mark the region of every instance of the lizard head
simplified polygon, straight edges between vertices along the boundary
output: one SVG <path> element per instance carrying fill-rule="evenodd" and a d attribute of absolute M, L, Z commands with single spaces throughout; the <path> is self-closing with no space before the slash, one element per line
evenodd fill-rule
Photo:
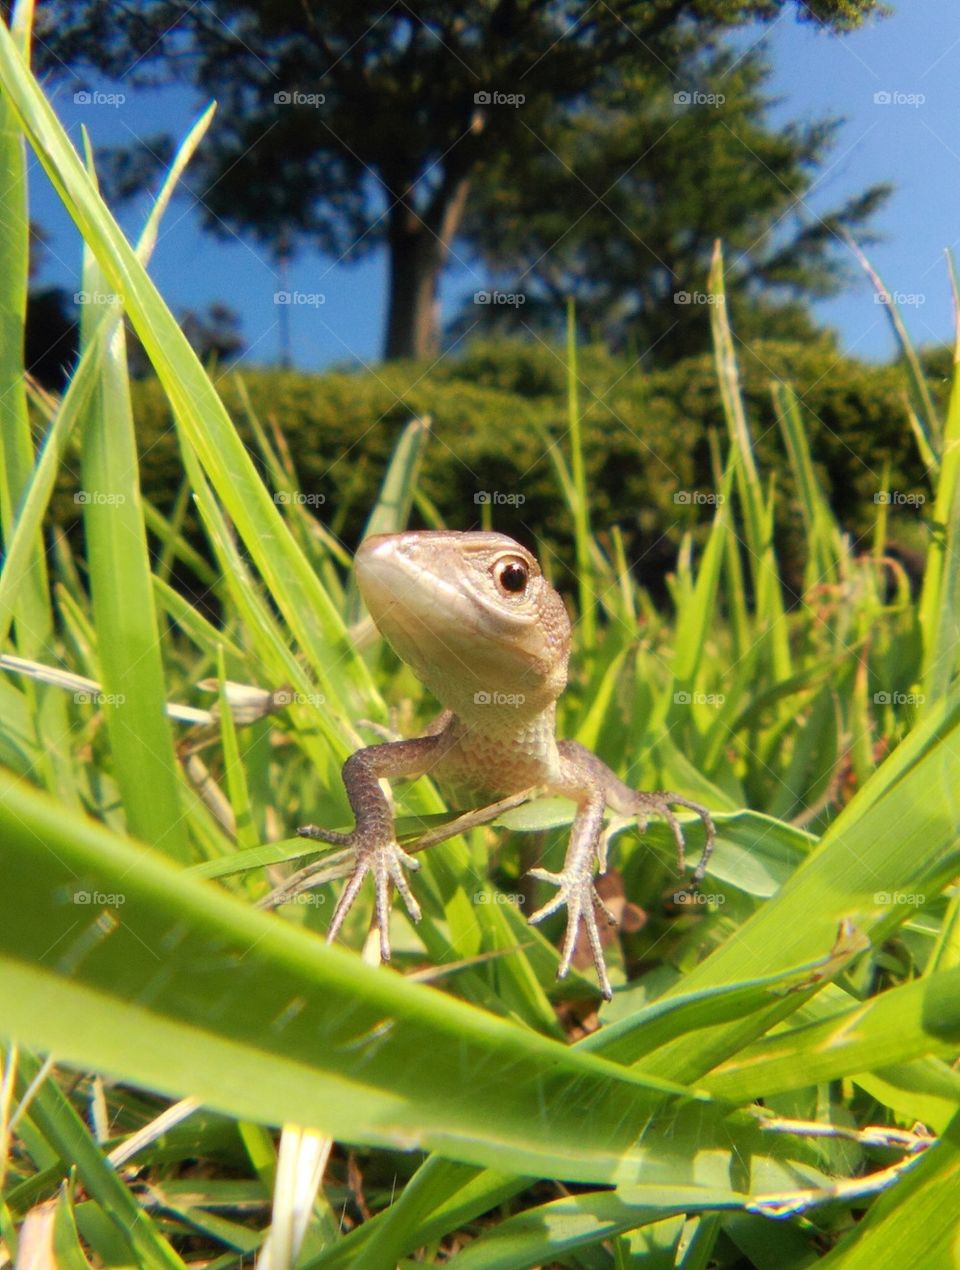
<path fill-rule="evenodd" d="M 502 698 L 525 714 L 539 713 L 558 697 L 566 682 L 571 626 L 561 598 L 542 574 L 535 556 L 502 533 L 428 531 L 370 536 L 359 547 L 355 560 L 357 582 L 374 622 L 388 642 L 446 708 L 460 715 L 474 713 L 478 704 L 498 704 Z"/>

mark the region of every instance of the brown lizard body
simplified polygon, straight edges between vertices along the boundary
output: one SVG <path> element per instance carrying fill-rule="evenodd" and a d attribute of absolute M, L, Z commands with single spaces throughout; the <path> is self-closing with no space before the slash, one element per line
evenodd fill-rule
<path fill-rule="evenodd" d="M 403 869 L 420 867 L 396 842 L 393 814 L 379 781 L 429 775 L 465 797 L 490 800 L 533 788 L 576 801 L 577 809 L 561 874 L 533 869 L 532 875 L 558 886 L 557 895 L 529 919 L 536 923 L 566 904 L 569 919 L 557 977 L 567 974 L 581 922 L 587 931 L 604 996 L 611 997 L 597 923 L 598 908 L 611 920 L 594 889 L 594 867 L 605 868 L 604 816 L 607 810 L 638 817 L 641 829 L 650 813 L 662 815 L 671 826 L 682 861 L 683 839 L 671 806 L 694 810 L 706 824 L 706 847 L 691 884 L 701 882 L 715 831 L 707 810 L 677 794 L 637 792 L 621 782 L 602 761 L 579 744 L 555 739 L 556 701 L 566 684 L 572 629 L 561 598 L 543 576 L 535 557 L 510 538 L 497 533 L 438 531 L 373 536 L 362 542 L 355 559 L 358 583 L 373 620 L 388 642 L 446 709 L 426 736 L 359 749 L 344 763 L 343 778 L 357 825 L 348 835 L 306 825 L 300 834 L 355 849 L 356 863 L 331 920 L 327 939 L 334 939 L 368 872 L 374 875 L 382 957 L 388 959 L 389 882 L 394 881 L 414 921 L 421 916 Z"/>

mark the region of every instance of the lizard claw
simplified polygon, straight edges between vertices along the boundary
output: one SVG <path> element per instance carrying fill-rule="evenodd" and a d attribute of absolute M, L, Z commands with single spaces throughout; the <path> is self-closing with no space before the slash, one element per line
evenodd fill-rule
<path fill-rule="evenodd" d="M 599 928 L 597 922 L 597 910 L 601 911 L 611 924 L 615 924 L 615 919 L 597 893 L 591 875 L 557 873 L 537 868 L 529 871 L 531 876 L 559 887 L 557 895 L 529 918 L 530 924 L 536 924 L 566 905 L 568 912 L 567 926 L 557 974 L 558 980 L 568 975 L 581 923 L 586 930 L 602 993 L 605 999 L 610 1000 L 613 994 L 607 974 Z"/>
<path fill-rule="evenodd" d="M 366 875 L 372 873 L 375 885 L 375 912 L 380 941 L 381 960 L 390 961 L 389 926 L 390 906 L 389 885 L 391 881 L 395 884 L 413 921 L 419 921 L 422 915 L 420 907 L 410 888 L 403 869 L 418 870 L 421 863 L 403 850 L 395 841 L 373 845 L 356 845 L 356 865 L 341 894 L 327 932 L 327 942 L 334 942 L 346 916 L 354 902 Z"/>
<path fill-rule="evenodd" d="M 677 847 L 677 870 L 682 874 L 685 868 L 685 845 L 681 826 L 671 807 L 680 806 L 695 812 L 703 822 L 705 833 L 704 847 L 689 884 L 688 890 L 695 890 L 703 880 L 716 841 L 716 829 L 709 811 L 702 805 L 670 792 L 638 792 L 636 796 L 641 813 L 658 814 L 665 820 L 671 831 Z M 641 832 L 645 828 L 646 820 L 645 816 L 637 823 Z"/>

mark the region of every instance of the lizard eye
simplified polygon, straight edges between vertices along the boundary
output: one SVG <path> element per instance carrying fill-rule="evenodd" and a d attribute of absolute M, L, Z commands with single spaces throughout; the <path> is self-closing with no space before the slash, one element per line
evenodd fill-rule
<path fill-rule="evenodd" d="M 498 563 L 496 569 L 495 576 L 502 589 L 511 593 L 520 593 L 525 590 L 529 577 L 527 565 L 517 558 Z"/>

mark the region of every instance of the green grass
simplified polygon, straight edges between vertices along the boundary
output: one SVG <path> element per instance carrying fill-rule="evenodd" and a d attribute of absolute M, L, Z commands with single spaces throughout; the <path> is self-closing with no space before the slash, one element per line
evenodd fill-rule
<path fill-rule="evenodd" d="M 137 248 L 128 245 L 25 63 L 27 7 L 12 33 L 0 28 L 2 387 L 0 635 L 4 654 L 97 680 L 99 692 L 6 668 L 0 680 L 0 1029 L 0 1253 L 12 1261 L 39 1242 L 60 1265 L 249 1266 L 269 1237 L 268 1265 L 389 1267 L 412 1258 L 474 1266 L 902 1265 L 921 1241 L 926 1265 L 950 1265 L 957 1166 L 959 1014 L 957 571 L 959 380 L 941 420 L 906 349 L 917 440 L 930 462 L 931 547 L 919 598 L 883 553 L 886 506 L 880 502 L 872 549 L 853 550 L 817 484 L 802 405 L 784 383 L 770 385 L 784 445 L 780 473 L 761 471 L 738 385 L 738 342 L 726 319 L 720 249 L 710 279 L 718 380 L 729 433 L 716 447 L 711 526 L 701 551 L 685 539 L 672 577 L 670 611 L 655 608 L 615 536 L 594 536 L 580 444 L 576 347 L 569 341 L 570 433 L 551 448 L 559 495 L 569 506 L 579 578 L 573 673 L 559 723 L 640 788 L 674 788 L 714 808 L 720 834 L 700 905 L 677 908 L 670 833 L 619 826 L 612 858 L 628 901 L 646 915 L 608 949 L 615 999 L 603 1006 L 587 971 L 556 984 L 558 922 L 533 930 L 527 868 L 561 857 L 570 809 L 554 801 L 521 808 L 426 851 L 415 884 L 425 915 L 417 928 L 395 913 L 391 970 L 367 964 L 368 893 L 334 949 L 322 941 L 342 865 L 334 854 L 328 881 L 271 915 L 255 904 L 304 858 L 298 823 L 350 824 L 338 770 L 346 754 L 394 724 L 412 734 L 434 708 L 419 685 L 357 620 L 363 616 L 343 549 L 299 501 L 295 466 L 281 439 L 251 417 L 259 453 L 252 457 L 145 269 L 171 189 L 210 120 L 197 122 Z M 27 264 L 26 144 L 46 169 L 85 240 L 84 289 L 116 295 L 154 364 L 175 416 L 186 484 L 169 520 L 142 500 L 119 303 L 89 310 L 80 363 L 62 400 L 27 399 L 20 356 Z M 400 441 L 368 526 L 381 532 L 436 515 L 415 484 L 430 427 L 416 420 Z M 44 521 L 60 464 L 78 461 L 82 468 L 86 554 L 48 547 Z M 803 601 L 787 608 L 773 538 L 787 487 L 799 502 L 806 543 Z M 436 791 L 421 781 L 397 791 L 400 832 L 411 845 L 450 815 Z M 218 618 L 192 607 L 168 582 L 176 557 L 205 570 Z M 208 541 L 205 561 L 180 534 L 186 501 L 193 498 Z M 171 701 L 213 711 L 192 728 L 169 717 Z M 244 712 L 232 683 L 261 688 Z M 814 1122 L 835 1136 L 809 1136 L 796 1122 Z M 700 825 L 688 823 L 690 855 L 700 846 Z"/>

